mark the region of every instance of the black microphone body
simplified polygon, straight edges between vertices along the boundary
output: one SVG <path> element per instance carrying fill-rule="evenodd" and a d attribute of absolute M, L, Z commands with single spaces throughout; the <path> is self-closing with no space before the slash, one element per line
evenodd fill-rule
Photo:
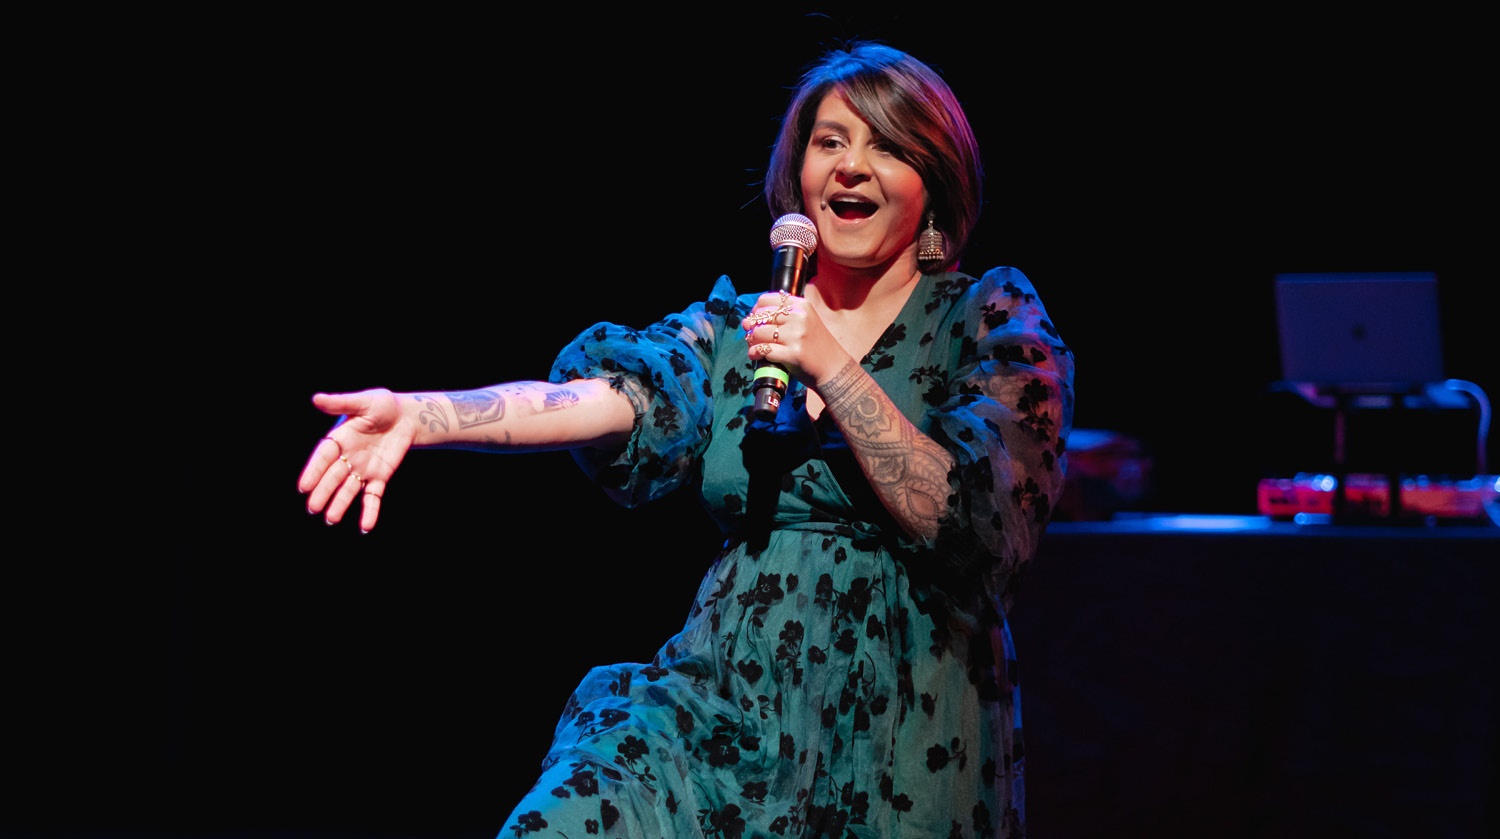
<path fill-rule="evenodd" d="M 774 250 L 770 291 L 801 296 L 805 279 L 803 273 L 808 257 L 816 247 L 816 229 L 810 219 L 798 214 L 787 214 L 775 221 L 770 238 Z M 774 419 L 790 382 L 790 373 L 781 365 L 763 360 L 755 371 L 752 387 L 754 398 L 753 415 L 756 420 L 770 421 Z"/>

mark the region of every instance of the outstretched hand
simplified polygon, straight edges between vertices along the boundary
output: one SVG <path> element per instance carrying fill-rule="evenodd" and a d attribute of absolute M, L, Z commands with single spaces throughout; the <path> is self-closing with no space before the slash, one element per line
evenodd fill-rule
<path fill-rule="evenodd" d="M 316 444 L 299 478 L 298 491 L 306 495 L 309 514 L 323 513 L 326 522 L 333 526 L 341 521 L 357 497 L 361 500 L 362 511 L 359 523 L 362 532 L 372 531 L 378 519 L 385 489 L 415 438 L 416 427 L 404 420 L 396 396 L 387 389 L 373 389 L 354 393 L 313 395 L 312 402 L 320 411 L 340 418 L 327 435 Z"/>

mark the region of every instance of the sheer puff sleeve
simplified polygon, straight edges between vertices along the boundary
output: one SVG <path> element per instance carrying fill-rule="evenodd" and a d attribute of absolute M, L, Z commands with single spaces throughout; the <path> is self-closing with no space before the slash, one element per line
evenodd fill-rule
<path fill-rule="evenodd" d="M 966 289 L 944 325 L 955 364 L 944 388 L 931 393 L 928 432 L 955 455 L 956 465 L 949 479 L 954 504 L 935 545 L 962 572 L 988 577 L 999 589 L 1034 553 L 1064 484 L 1067 439 L 1073 415 L 1073 357 L 1051 322 L 1029 279 L 1017 268 L 994 267 Z"/>
<path fill-rule="evenodd" d="M 713 404 L 709 373 L 717 340 L 733 310 L 736 294 L 728 276 L 720 276 L 708 298 L 641 330 L 603 321 L 582 332 L 558 354 L 549 377 L 559 383 L 584 378 L 603 378 L 629 399 L 635 410 L 635 425 L 624 450 L 573 449 L 573 457 L 583 469 L 614 501 L 631 508 L 671 492 L 691 476 L 711 435 Z"/>

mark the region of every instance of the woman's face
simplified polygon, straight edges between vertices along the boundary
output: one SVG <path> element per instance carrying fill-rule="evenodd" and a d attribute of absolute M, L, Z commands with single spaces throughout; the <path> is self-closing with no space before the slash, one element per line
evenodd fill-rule
<path fill-rule="evenodd" d="M 917 170 L 901 160 L 836 91 L 825 96 L 819 106 L 802 163 L 801 186 L 804 206 L 816 225 L 819 236 L 817 251 L 820 257 L 854 269 L 880 266 L 909 250 L 914 251 L 926 203 L 925 189 Z"/>

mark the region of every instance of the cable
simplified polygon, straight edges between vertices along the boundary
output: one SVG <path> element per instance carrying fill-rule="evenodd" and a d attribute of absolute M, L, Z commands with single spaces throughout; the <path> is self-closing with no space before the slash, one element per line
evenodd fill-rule
<path fill-rule="evenodd" d="M 1477 475 L 1487 475 L 1487 451 L 1489 431 L 1491 419 L 1491 408 L 1490 403 L 1483 389 L 1474 382 L 1458 379 L 1447 379 L 1443 385 L 1449 389 L 1466 393 L 1476 402 L 1479 412 L 1479 420 L 1477 426 Z"/>

